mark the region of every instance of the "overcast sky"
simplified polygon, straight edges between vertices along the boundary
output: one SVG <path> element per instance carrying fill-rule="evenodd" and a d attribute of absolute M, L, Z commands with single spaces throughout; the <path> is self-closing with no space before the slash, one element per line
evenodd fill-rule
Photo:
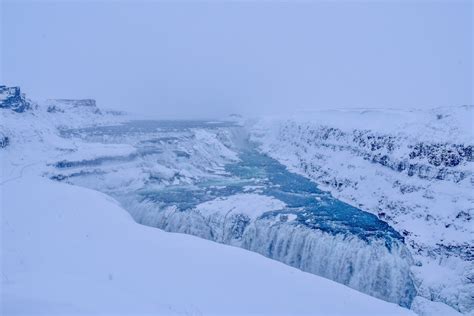
<path fill-rule="evenodd" d="M 1 82 L 8 85 L 19 85 L 32 98 L 95 98 L 101 106 L 152 114 L 164 117 L 217 117 L 234 112 L 246 114 L 270 114 L 306 109 L 341 107 L 429 107 L 473 103 L 473 6 L 471 1 L 457 2 L 404 1 L 366 2 L 273 2 L 269 1 L 227 2 L 139 2 L 135 1 L 37 2 L 3 0 L 1 8 Z"/>

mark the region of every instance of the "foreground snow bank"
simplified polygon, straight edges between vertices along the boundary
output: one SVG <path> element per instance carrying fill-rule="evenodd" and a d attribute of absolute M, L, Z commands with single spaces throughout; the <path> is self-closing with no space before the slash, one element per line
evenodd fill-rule
<path fill-rule="evenodd" d="M 74 313 L 149 314 L 188 314 L 192 315 L 227 314 L 294 314 L 409 315 L 413 313 L 396 305 L 379 300 L 336 283 L 298 270 L 248 251 L 211 242 L 187 235 L 165 233 L 160 230 L 139 225 L 112 199 L 96 191 L 54 182 L 36 176 L 28 176 L 3 184 L 1 188 L 2 222 L 2 292 L 2 315 L 52 313 L 67 314 Z"/>

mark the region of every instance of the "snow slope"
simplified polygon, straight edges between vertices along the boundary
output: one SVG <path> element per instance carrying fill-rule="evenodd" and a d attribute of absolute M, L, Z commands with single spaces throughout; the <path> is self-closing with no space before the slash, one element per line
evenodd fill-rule
<path fill-rule="evenodd" d="M 33 176 L 28 176 L 8 182 L 1 187 L 2 223 L 2 315 L 33 314 L 90 314 L 219 315 L 265 314 L 272 315 L 348 315 L 413 315 L 411 311 L 366 295 L 336 283 L 298 270 L 251 252 L 185 235 L 168 233 L 134 223 L 130 216 L 113 200 L 102 193 Z"/>

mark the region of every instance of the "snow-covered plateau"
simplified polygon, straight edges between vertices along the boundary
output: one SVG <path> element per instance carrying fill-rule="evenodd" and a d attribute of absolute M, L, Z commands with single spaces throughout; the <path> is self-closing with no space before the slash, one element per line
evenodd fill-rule
<path fill-rule="evenodd" d="M 2 220 L 2 310 L 8 313 L 85 313 L 232 314 L 309 314 L 402 315 L 411 313 L 407 308 L 420 315 L 473 314 L 474 304 L 473 232 L 472 107 L 445 108 L 428 111 L 324 111 L 287 119 L 272 118 L 234 121 L 174 121 L 140 120 L 127 114 L 99 109 L 93 100 L 50 100 L 38 103 L 26 99 L 18 89 L 2 87 L 0 136 Z M 237 247 L 231 247 L 181 234 L 166 233 L 161 230 L 193 235 Z"/>

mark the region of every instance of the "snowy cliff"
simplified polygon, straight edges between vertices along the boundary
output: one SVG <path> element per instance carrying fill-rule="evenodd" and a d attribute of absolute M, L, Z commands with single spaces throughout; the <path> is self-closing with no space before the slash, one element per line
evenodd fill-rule
<path fill-rule="evenodd" d="M 473 105 L 452 108 L 438 108 L 426 111 L 370 110 L 349 110 L 312 112 L 286 119 L 263 119 L 252 125 L 252 139 L 260 144 L 261 150 L 283 163 L 291 170 L 310 178 L 335 196 L 353 205 L 373 213 L 396 228 L 405 238 L 418 265 L 414 268 L 415 276 L 419 279 L 418 292 L 424 296 L 441 300 L 463 312 L 474 310 L 474 246 L 474 202 Z"/>

